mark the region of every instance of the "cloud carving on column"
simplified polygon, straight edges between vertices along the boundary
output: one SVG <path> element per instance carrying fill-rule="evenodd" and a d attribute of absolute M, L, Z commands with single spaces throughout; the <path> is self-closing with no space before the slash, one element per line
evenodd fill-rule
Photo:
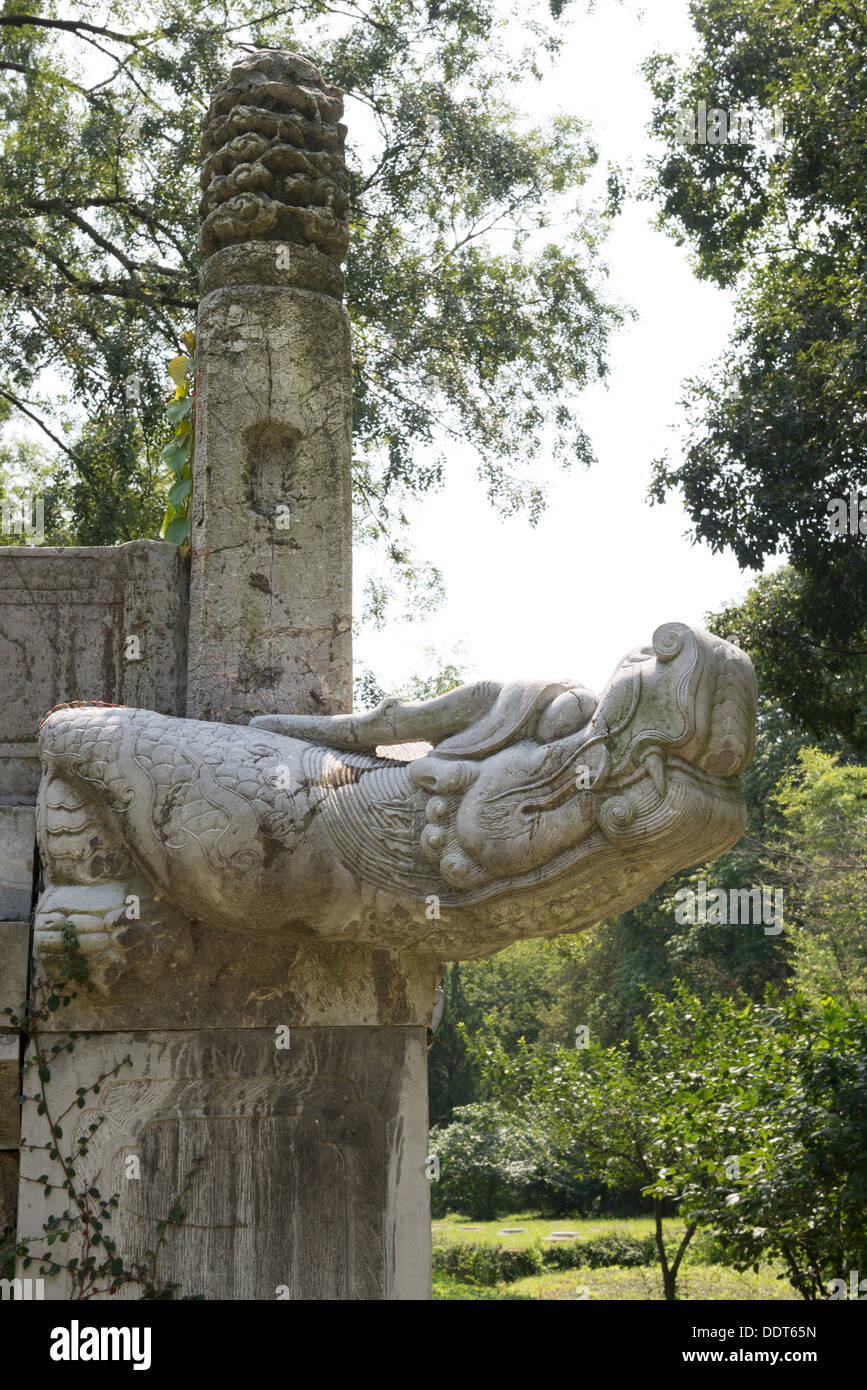
<path fill-rule="evenodd" d="M 147 980 L 190 960 L 190 921 L 208 922 L 244 934 L 283 934 L 300 942 L 359 942 L 457 959 L 481 956 L 523 938 L 573 931 L 639 904 L 673 872 L 720 855 L 740 838 L 747 821 L 739 779 L 753 753 L 756 694 L 753 667 L 742 651 L 702 630 L 671 622 L 655 630 L 651 645 L 628 652 L 599 698 L 577 681 L 478 682 L 426 703 L 389 700 L 370 714 L 331 717 L 262 715 L 246 726 L 184 720 L 126 707 L 64 707 L 47 716 L 41 731 L 42 780 L 36 819 L 47 884 L 36 911 L 37 951 L 50 961 L 67 918 L 77 922 L 97 983 L 105 990 L 127 970 Z M 140 902 L 140 917 L 129 921 L 129 895 Z"/>

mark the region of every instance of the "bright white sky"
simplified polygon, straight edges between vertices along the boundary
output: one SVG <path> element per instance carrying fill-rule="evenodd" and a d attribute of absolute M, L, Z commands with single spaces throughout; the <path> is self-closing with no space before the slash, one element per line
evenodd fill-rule
<path fill-rule="evenodd" d="M 431 669 L 424 649 L 433 647 L 447 658 L 458 643 L 466 677 L 572 676 L 599 690 L 626 649 L 648 641 L 657 624 L 674 620 L 701 624 L 707 612 L 743 594 L 752 576 L 739 570 L 733 558 L 690 543 L 686 516 L 677 498 L 654 508 L 646 502 L 651 460 L 668 449 L 677 458 L 680 382 L 711 365 L 732 327 L 731 296 L 695 279 L 685 251 L 650 225 L 652 207 L 632 204 L 616 224 L 606 251 L 612 292 L 639 312 L 611 341 L 609 385 L 586 392 L 580 409 L 599 462 L 566 474 L 551 466 L 548 509 L 534 531 L 522 517 L 502 521 L 493 511 L 474 475 L 473 459 L 451 452 L 449 481 L 444 491 L 409 511 L 414 551 L 443 570 L 448 601 L 420 624 L 390 624 L 382 634 L 364 630 L 355 642 L 356 663 L 373 669 L 384 688 L 398 688 L 410 674 Z M 616 7 L 606 0 L 592 16 L 577 12 L 567 46 L 544 85 L 528 84 L 525 108 L 539 114 L 541 104 L 580 115 L 592 123 L 603 169 L 609 159 L 641 169 L 649 146 L 650 94 L 638 66 L 654 49 L 684 53 L 694 42 L 685 0 L 655 0 L 643 16 L 633 0 Z M 356 550 L 356 613 L 361 611 L 363 586 L 373 559 L 365 550 Z"/>

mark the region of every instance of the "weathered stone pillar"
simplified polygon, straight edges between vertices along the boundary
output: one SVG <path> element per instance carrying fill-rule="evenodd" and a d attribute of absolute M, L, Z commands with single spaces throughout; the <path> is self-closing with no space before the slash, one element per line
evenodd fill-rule
<path fill-rule="evenodd" d="M 193 718 L 242 723 L 264 709 L 290 709 L 307 713 L 339 713 L 351 709 L 351 494 L 350 449 L 352 386 L 349 321 L 342 303 L 342 262 L 347 246 L 348 181 L 343 161 L 342 98 L 337 88 L 326 87 L 313 65 L 291 54 L 263 51 L 238 62 L 213 97 L 202 137 L 202 275 L 197 337 L 196 433 L 192 519 L 191 614 L 187 712 Z"/>

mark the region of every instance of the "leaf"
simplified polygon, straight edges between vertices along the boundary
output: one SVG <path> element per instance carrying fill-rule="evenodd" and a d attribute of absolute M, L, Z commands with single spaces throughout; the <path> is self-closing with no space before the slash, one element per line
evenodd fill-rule
<path fill-rule="evenodd" d="M 190 535 L 191 521 L 190 517 L 175 517 L 166 528 L 164 533 L 164 537 L 166 541 L 172 544 L 180 545 Z"/>
<path fill-rule="evenodd" d="M 178 387 L 185 383 L 189 367 L 189 359 L 187 355 L 181 354 L 170 361 L 168 365 L 168 371 L 170 376 Z"/>
<path fill-rule="evenodd" d="M 185 499 L 191 494 L 192 482 L 189 477 L 184 477 L 174 484 L 169 493 L 169 501 L 172 507 L 179 510 Z"/>
<path fill-rule="evenodd" d="M 172 401 L 166 408 L 166 416 L 171 424 L 177 424 L 177 422 L 186 418 L 192 412 L 193 399 L 191 395 L 186 395 L 180 399 Z"/>
<path fill-rule="evenodd" d="M 189 434 L 181 440 L 173 440 L 162 450 L 161 461 L 174 471 L 180 473 L 189 455 L 193 436 Z"/>

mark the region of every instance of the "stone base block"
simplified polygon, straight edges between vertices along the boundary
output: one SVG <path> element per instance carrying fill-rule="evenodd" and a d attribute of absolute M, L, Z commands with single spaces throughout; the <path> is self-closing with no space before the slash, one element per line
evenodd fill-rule
<path fill-rule="evenodd" d="M 13 1239 L 15 1234 L 19 1175 L 18 1170 L 18 1154 L 14 1151 L 0 1151 L 0 1247 L 3 1243 L 5 1232 L 6 1238 Z"/>
<path fill-rule="evenodd" d="M 63 1154 L 73 1153 L 93 1122 L 98 1124 L 85 1157 L 76 1162 L 78 1187 L 95 1184 L 104 1200 L 116 1195 L 119 1204 L 107 1228 L 126 1267 L 141 1262 L 153 1267 L 157 1285 L 169 1280 L 181 1286 L 176 1296 L 239 1300 L 355 1300 L 430 1298 L 429 1194 L 427 1177 L 426 1042 L 424 1027 L 353 1027 L 349 1026 L 112 1034 L 75 1038 L 74 1048 L 53 1060 L 49 1096 L 54 1117 L 75 1101 L 76 1089 L 107 1078 L 64 1123 Z M 31 1253 L 38 1254 L 45 1220 L 69 1205 L 62 1188 L 47 1194 L 31 1180 L 51 1169 L 44 1151 L 23 1150 L 18 1237 L 32 1240 Z M 23 1139 L 44 1143 L 47 1123 L 31 1103 L 23 1109 Z M 46 1279 L 45 1297 L 61 1299 L 72 1296 L 68 1274 Z M 185 1212 L 181 1225 L 168 1225 L 161 1245 L 158 1224 L 179 1207 Z M 141 1298 L 140 1285 L 125 1285 L 116 1297 Z M 69 1257 L 83 1248 L 78 1231 L 65 1248 Z"/>

